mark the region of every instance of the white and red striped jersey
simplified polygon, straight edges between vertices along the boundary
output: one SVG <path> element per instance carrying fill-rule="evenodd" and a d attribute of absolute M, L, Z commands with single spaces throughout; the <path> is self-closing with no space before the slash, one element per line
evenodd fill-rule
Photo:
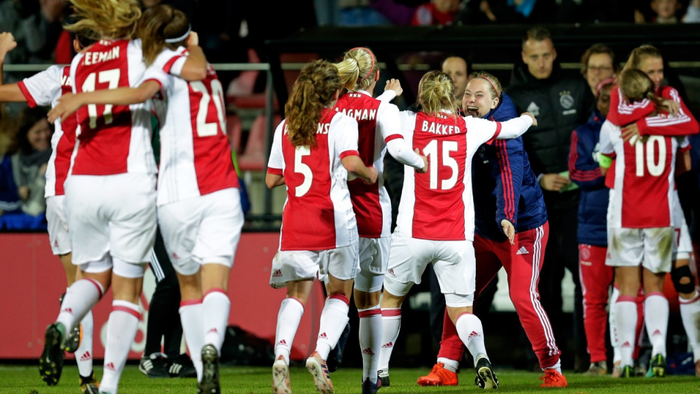
<path fill-rule="evenodd" d="M 151 143 L 151 121 L 150 102 L 127 106 L 119 105 L 88 105 L 81 108 L 76 112 L 78 124 L 77 144 L 72 171 L 72 175 L 111 175 L 125 173 L 157 173 Z M 84 52 L 77 55 L 72 61 L 70 73 L 73 93 L 88 92 L 103 89 L 114 89 L 120 87 L 135 87 L 139 85 L 147 68 L 144 63 L 140 40 L 100 40 Z M 176 52 L 169 51 L 172 57 L 181 57 Z"/>
<path fill-rule="evenodd" d="M 45 197 L 64 195 L 64 184 L 70 170 L 71 158 L 75 144 L 77 122 L 73 115 L 62 120 L 58 118 L 54 123 L 54 132 L 51 139 L 52 153 L 47 165 L 46 175 Z M 52 66 L 47 69 L 21 81 L 18 84 L 30 107 L 41 106 L 55 106 L 62 95 L 72 91 L 69 74 L 70 68 L 61 66 Z"/>
<path fill-rule="evenodd" d="M 614 188 L 616 192 L 609 206 L 609 226 L 615 228 L 651 228 L 675 226 L 672 213 L 674 209 L 673 192 L 675 188 L 675 173 L 676 155 L 679 145 L 678 138 L 656 135 L 625 142 L 622 138 L 620 128 L 606 119 L 601 129 L 600 142 L 600 153 L 615 158 L 614 179 Z"/>
<path fill-rule="evenodd" d="M 238 180 L 232 160 L 231 149 L 226 134 L 225 106 L 222 86 L 213 68 L 209 64 L 206 78 L 200 81 L 188 82 L 174 75 L 178 75 L 186 58 L 186 48 L 180 48 L 176 53 L 183 55 L 181 59 L 173 58 L 170 53 L 161 53 L 154 63 L 154 68 L 145 73 L 144 82 L 153 79 L 162 84 L 163 95 L 160 106 L 156 99 L 155 106 L 160 123 L 160 155 L 157 202 L 158 206 L 239 186 Z M 158 73 L 162 74 L 168 72 L 173 75 L 155 77 Z"/>
<path fill-rule="evenodd" d="M 403 138 L 400 127 L 399 109 L 395 105 L 375 99 L 367 92 L 363 91 L 347 92 L 337 101 L 336 110 L 356 119 L 358 123 L 359 131 L 358 149 L 360 157 L 367 166 L 374 166 L 378 173 L 378 178 L 375 184 L 368 185 L 359 178 L 348 182 L 348 186 L 357 220 L 358 232 L 361 237 L 374 238 L 391 236 L 391 201 L 384 185 L 383 172 L 384 166 L 383 161 L 386 150 L 386 143 L 394 139 Z"/>
<path fill-rule="evenodd" d="M 411 171 L 404 171 L 404 181 L 395 235 L 430 240 L 466 240 L 473 241 L 474 227 L 474 210 L 471 179 L 471 167 L 472 157 L 480 145 L 494 138 L 514 138 L 524 133 L 532 123 L 530 116 L 524 116 L 501 123 L 476 118 L 456 116 L 447 112 L 433 116 L 420 112 L 402 111 L 401 118 L 405 138 L 412 143 L 412 149 L 418 148 L 428 160 L 428 171 L 422 174 Z"/>
<path fill-rule="evenodd" d="M 358 147 L 358 126 L 356 120 L 332 109 L 324 109 L 317 127 L 315 147 L 303 146 L 295 147 L 289 142 L 286 119 L 276 129 L 267 172 L 283 176 L 286 184 L 287 196 L 283 211 L 280 246 L 280 250 L 327 250 L 350 245 L 358 242 L 357 224 L 350 196 L 346 184 L 348 174 L 341 161 L 345 157 L 353 155 L 359 156 Z"/>

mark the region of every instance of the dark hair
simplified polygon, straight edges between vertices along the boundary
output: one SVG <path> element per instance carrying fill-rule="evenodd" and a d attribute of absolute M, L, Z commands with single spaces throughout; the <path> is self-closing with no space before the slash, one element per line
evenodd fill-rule
<path fill-rule="evenodd" d="M 594 44 L 585 51 L 581 58 L 581 72 L 584 77 L 587 72 L 588 67 L 588 63 L 592 55 L 597 54 L 608 54 L 611 59 L 613 70 L 615 73 L 619 72 L 620 67 L 618 63 L 615 62 L 615 54 L 613 50 L 608 45 L 600 43 Z"/>
<path fill-rule="evenodd" d="M 17 146 L 19 152 L 23 154 L 30 154 L 34 151 L 28 139 L 28 132 L 36 123 L 43 120 L 48 122 L 46 118 L 47 116 L 47 111 L 42 107 L 35 107 L 33 108 L 25 108 L 20 115 L 19 120 L 19 127 L 15 139 Z"/>
<path fill-rule="evenodd" d="M 187 36 L 183 40 L 170 45 L 164 41 L 167 39 L 185 36 L 190 27 L 190 23 L 186 15 L 181 11 L 169 5 L 160 4 L 145 10 L 138 24 L 137 31 L 137 35 L 142 41 L 143 54 L 145 63 L 149 65 L 153 63 L 160 52 L 167 46 L 172 48 L 186 43 Z"/>
<path fill-rule="evenodd" d="M 547 39 L 552 40 L 550 32 L 545 28 L 541 26 L 536 26 L 531 28 L 530 28 L 522 38 L 522 46 L 524 50 L 525 42 L 531 39 L 531 40 L 539 42 L 547 40 Z"/>
<path fill-rule="evenodd" d="M 336 94 L 341 88 L 338 70 L 334 64 L 324 60 L 317 60 L 303 67 L 299 76 L 293 85 L 292 92 L 285 106 L 287 117 L 286 125 L 289 139 L 293 146 L 305 146 L 316 147 L 315 135 L 317 130 L 317 125 L 321 117 L 321 110 L 333 103 L 336 98 Z"/>

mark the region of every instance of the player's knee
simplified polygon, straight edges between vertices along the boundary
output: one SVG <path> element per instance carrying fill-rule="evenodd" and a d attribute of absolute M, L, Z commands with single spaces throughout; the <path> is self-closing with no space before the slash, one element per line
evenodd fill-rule
<path fill-rule="evenodd" d="M 681 266 L 683 267 L 673 268 L 671 272 L 672 281 L 675 289 L 678 293 L 691 293 L 695 291 L 695 281 L 689 266 Z"/>

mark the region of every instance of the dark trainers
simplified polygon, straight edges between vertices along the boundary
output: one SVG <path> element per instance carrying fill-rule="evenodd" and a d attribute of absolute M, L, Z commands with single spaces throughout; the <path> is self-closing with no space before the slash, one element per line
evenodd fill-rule
<path fill-rule="evenodd" d="M 82 325 L 80 324 L 73 328 L 68 336 L 65 341 L 64 346 L 66 352 L 73 353 L 77 350 L 80 345 L 82 338 Z"/>
<path fill-rule="evenodd" d="M 219 357 L 218 352 L 214 346 L 210 344 L 208 344 L 203 347 L 201 352 L 202 358 L 203 368 L 202 381 L 198 383 L 198 394 L 220 394 L 219 371 Z"/>
<path fill-rule="evenodd" d="M 390 385 L 389 371 L 378 370 L 378 374 L 379 378 L 381 381 L 381 386 L 384 387 L 389 387 Z"/>
<path fill-rule="evenodd" d="M 380 378 L 378 376 L 377 379 L 375 383 L 372 383 L 370 379 L 368 378 L 363 381 L 362 386 L 362 394 L 376 394 L 382 386 L 382 382 Z"/>
<path fill-rule="evenodd" d="M 99 394 L 99 383 L 95 380 L 94 375 L 94 371 L 88 377 L 80 376 L 80 382 L 81 390 L 82 394 Z"/>
<path fill-rule="evenodd" d="M 331 351 L 328 356 L 328 360 L 326 362 L 329 372 L 335 372 L 339 367 L 342 362 L 344 349 L 350 334 L 351 327 L 349 321 L 345 327 L 335 347 Z"/>
<path fill-rule="evenodd" d="M 60 323 L 53 323 L 47 327 L 45 333 L 44 346 L 43 351 L 39 360 L 39 371 L 42 378 L 49 386 L 55 386 L 59 381 L 61 376 L 64 358 L 63 342 L 65 334 L 65 327 Z"/>
<path fill-rule="evenodd" d="M 170 376 L 168 369 L 168 361 L 163 353 L 153 353 L 148 356 L 142 357 L 139 364 L 139 370 L 145 375 L 150 378 L 166 378 Z"/>
<path fill-rule="evenodd" d="M 475 383 L 479 388 L 486 389 L 497 389 L 499 386 L 498 380 L 494 371 L 493 370 L 489 360 L 485 356 L 478 359 L 475 369 L 476 373 Z"/>
<path fill-rule="evenodd" d="M 665 377 L 666 367 L 666 361 L 665 357 L 659 354 L 653 356 L 650 362 L 649 370 L 646 377 Z"/>
<path fill-rule="evenodd" d="M 183 353 L 178 356 L 170 365 L 168 369 L 169 375 L 172 378 L 195 378 L 197 377 L 195 368 L 191 360 L 187 354 Z"/>

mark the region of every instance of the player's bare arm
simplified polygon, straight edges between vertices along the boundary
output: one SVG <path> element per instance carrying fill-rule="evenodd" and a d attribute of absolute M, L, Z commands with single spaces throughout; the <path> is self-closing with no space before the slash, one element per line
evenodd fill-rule
<path fill-rule="evenodd" d="M 158 92 L 160 88 L 160 84 L 152 79 L 143 83 L 139 87 L 133 88 L 128 88 L 124 87 L 110 90 L 98 90 L 93 92 L 89 92 L 76 94 L 65 94 L 59 99 L 59 103 L 49 111 L 48 116 L 49 121 L 53 122 L 57 119 L 69 116 L 82 106 L 90 104 L 107 105 L 105 104 L 120 105 L 129 105 L 142 103 L 149 99 Z"/>
<path fill-rule="evenodd" d="M 26 102 L 26 99 L 22 93 L 17 83 L 6 85 L 4 85 L 3 76 L 3 67 L 6 55 L 15 48 L 17 44 L 12 34 L 8 32 L 0 33 L 0 102 Z"/>
<path fill-rule="evenodd" d="M 189 54 L 185 63 L 184 64 L 179 76 L 188 81 L 197 81 L 205 79 L 207 75 L 207 60 L 201 48 L 198 43 L 198 34 L 194 31 L 189 34 L 187 50 Z"/>
<path fill-rule="evenodd" d="M 350 155 L 345 157 L 341 160 L 343 165 L 347 171 L 353 174 L 362 179 L 365 183 L 370 184 L 374 184 L 377 180 L 378 175 L 377 170 L 373 167 L 366 167 L 362 161 L 359 156 Z"/>
<path fill-rule="evenodd" d="M 280 175 L 268 173 L 266 175 L 265 182 L 268 189 L 272 189 L 278 186 L 284 185 L 285 183 L 284 177 Z"/>

